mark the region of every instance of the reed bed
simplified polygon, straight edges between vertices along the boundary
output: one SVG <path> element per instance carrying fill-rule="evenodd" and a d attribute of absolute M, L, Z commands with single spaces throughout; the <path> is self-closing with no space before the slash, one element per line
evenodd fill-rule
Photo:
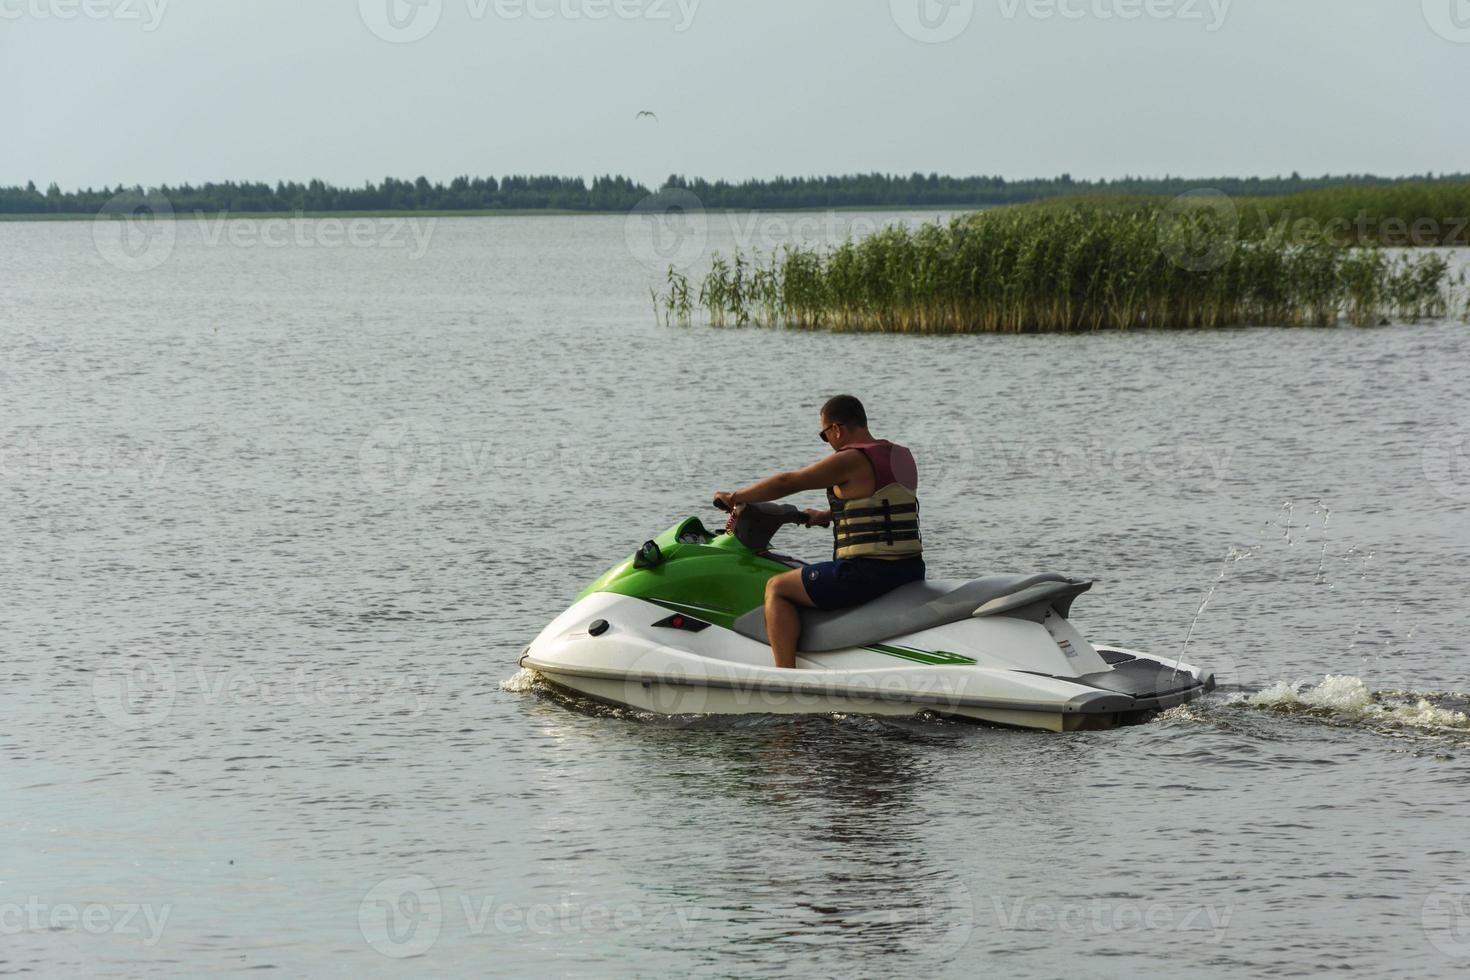
<path fill-rule="evenodd" d="M 1440 254 L 1396 255 L 1379 248 L 1351 248 L 1329 234 L 1247 228 L 1236 213 L 1226 214 L 1209 202 L 1182 206 L 1152 200 L 1008 208 L 911 229 L 895 226 L 827 250 L 788 248 L 774 256 L 717 256 L 695 294 L 686 278 L 673 269 L 655 306 L 666 323 L 689 323 L 696 311 L 716 326 L 760 325 L 843 331 L 926 333 L 1020 332 L 1152 328 L 1204 328 L 1240 325 L 1327 326 L 1345 321 L 1360 325 L 1448 316 L 1451 302 L 1449 262 Z"/>

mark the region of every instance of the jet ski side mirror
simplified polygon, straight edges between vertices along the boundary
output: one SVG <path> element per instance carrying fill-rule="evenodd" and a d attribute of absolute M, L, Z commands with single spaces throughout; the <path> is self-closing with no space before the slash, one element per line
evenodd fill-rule
<path fill-rule="evenodd" d="M 661 550 L 655 541 L 649 539 L 635 553 L 633 561 L 634 567 L 638 569 L 647 569 L 656 567 L 662 564 L 664 560 Z"/>

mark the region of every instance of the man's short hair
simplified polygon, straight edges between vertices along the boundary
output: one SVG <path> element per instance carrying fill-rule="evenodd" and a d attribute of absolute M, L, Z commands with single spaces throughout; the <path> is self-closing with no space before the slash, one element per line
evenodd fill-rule
<path fill-rule="evenodd" d="M 857 397 L 849 395 L 839 395 L 829 399 L 821 408 L 821 415 L 827 422 L 853 427 L 866 427 L 868 422 L 864 406 Z"/>

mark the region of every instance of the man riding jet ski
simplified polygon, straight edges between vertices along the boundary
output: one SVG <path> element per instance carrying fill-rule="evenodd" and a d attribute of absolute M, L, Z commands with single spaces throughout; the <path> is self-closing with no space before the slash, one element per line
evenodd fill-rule
<path fill-rule="evenodd" d="M 821 436 L 835 452 L 806 470 L 782 474 L 717 498 L 717 505 L 733 512 L 724 533 L 711 533 L 697 516 L 685 517 L 600 575 L 522 651 L 520 663 L 556 687 L 603 702 L 666 715 L 850 712 L 910 716 L 929 713 L 1021 728 L 1067 732 L 1143 722 L 1167 708 L 1202 697 L 1216 684 L 1210 671 L 1139 651 L 1091 643 L 1069 620 L 1074 600 L 1091 589 L 1092 582 L 1056 573 L 1002 574 L 949 582 L 925 578 L 914 456 L 901 446 L 872 437 L 858 399 L 842 395 L 823 406 Z M 787 525 L 831 524 L 835 536 L 832 560 L 810 565 L 772 553 L 772 538 Z M 771 500 L 814 488 L 828 488 L 829 511 L 806 511 Z"/>
<path fill-rule="evenodd" d="M 716 505 L 735 514 L 745 504 L 771 502 L 803 491 L 826 489 L 829 511 L 805 510 L 808 526 L 832 526 L 834 538 L 833 559 L 776 575 L 767 582 L 764 607 L 766 629 L 777 668 L 794 668 L 801 627 L 799 607 L 833 610 L 859 606 L 925 576 L 919 520 L 917 465 L 909 449 L 872 436 L 862 401 L 852 395 L 837 395 L 822 406 L 820 438 L 832 448 L 832 455 L 803 469 L 773 476 L 737 491 L 716 493 Z"/>

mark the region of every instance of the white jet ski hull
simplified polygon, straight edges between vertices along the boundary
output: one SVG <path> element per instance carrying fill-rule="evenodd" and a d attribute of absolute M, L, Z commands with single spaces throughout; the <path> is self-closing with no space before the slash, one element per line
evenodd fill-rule
<path fill-rule="evenodd" d="M 1146 720 L 1166 708 L 1190 701 L 1214 688 L 1214 676 L 1193 666 L 1117 647 L 1093 647 L 1064 616 L 1049 613 L 1040 621 L 1001 615 L 972 617 L 858 647 L 798 655 L 796 670 L 775 668 L 767 644 L 699 618 L 697 606 L 674 611 L 683 628 L 669 625 L 671 605 L 607 592 L 588 594 L 551 623 L 524 651 L 520 662 L 554 685 L 599 701 L 661 715 L 854 713 L 896 716 L 929 713 L 1012 727 L 1060 732 L 1111 727 Z"/>

